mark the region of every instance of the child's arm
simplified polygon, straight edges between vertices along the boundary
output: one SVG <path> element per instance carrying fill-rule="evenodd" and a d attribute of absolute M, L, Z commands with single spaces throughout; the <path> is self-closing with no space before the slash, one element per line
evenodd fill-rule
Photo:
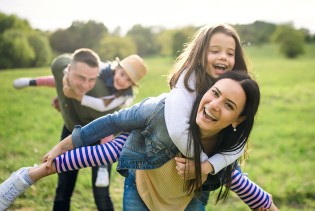
<path fill-rule="evenodd" d="M 66 74 L 63 80 L 63 92 L 65 96 L 75 99 L 81 102 L 81 105 L 88 107 L 101 112 L 108 111 L 120 106 L 128 106 L 132 104 L 133 100 L 133 96 L 128 95 L 116 97 L 115 95 L 107 96 L 99 98 L 86 95 L 79 95 L 75 93 L 69 85 L 68 80 Z"/>
<path fill-rule="evenodd" d="M 87 146 L 74 149 L 66 152 L 59 156 L 55 158 L 55 163 L 56 169 L 58 173 L 89 167 L 107 165 L 116 162 L 118 159 L 123 146 L 125 144 L 126 140 L 130 133 L 124 132 L 119 135 L 112 140 L 104 144 L 97 145 L 91 146 Z"/>
<path fill-rule="evenodd" d="M 98 111 L 102 111 L 100 112 L 111 110 L 117 107 L 122 106 L 127 106 L 131 105 L 133 101 L 133 97 L 131 96 L 124 96 L 114 97 L 110 99 L 106 99 L 106 97 L 102 98 L 98 98 L 86 95 L 82 96 L 81 105 L 86 106 Z"/>
<path fill-rule="evenodd" d="M 178 81 L 176 85 L 170 92 L 168 96 L 165 101 L 165 120 L 167 129 L 170 137 L 173 142 L 182 154 L 186 156 L 188 151 L 187 147 L 187 143 L 189 131 L 189 126 L 190 117 L 194 102 L 196 99 L 196 92 L 190 92 L 185 88 L 184 83 L 184 76 L 186 72 L 183 72 Z M 188 153 L 189 157 L 193 157 L 194 155 L 193 147 L 192 146 L 190 152 Z M 193 88 L 195 87 L 193 80 L 190 80 L 189 86 Z M 208 157 L 203 153 L 202 159 L 204 162 Z"/>
<path fill-rule="evenodd" d="M 268 209 L 271 211 L 278 211 L 277 207 L 273 204 L 272 199 L 269 194 L 260 187 L 245 176 L 239 171 L 235 170 L 232 175 L 232 180 L 230 189 L 234 192 L 252 209 L 257 209 L 261 208 Z"/>

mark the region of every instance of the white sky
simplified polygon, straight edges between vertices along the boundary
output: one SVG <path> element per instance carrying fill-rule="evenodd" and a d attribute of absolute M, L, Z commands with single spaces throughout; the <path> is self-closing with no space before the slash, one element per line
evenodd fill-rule
<path fill-rule="evenodd" d="M 288 22 L 293 23 L 296 28 L 305 28 L 309 29 L 311 33 L 315 33 L 315 0 L 158 0 L 154 1 L 150 0 L 0 0 L 0 12 L 7 14 L 14 14 L 21 18 L 27 19 L 33 28 L 38 28 L 44 30 L 55 30 L 59 28 L 66 28 L 70 26 L 72 22 L 76 20 L 81 21 L 93 20 L 97 22 L 102 22 L 110 31 L 119 26 L 125 31 L 129 30 L 133 25 L 138 24 L 145 26 L 151 26 L 160 25 L 168 28 L 172 28 L 190 25 L 200 26 L 206 24 L 222 23 L 237 24 L 247 24 L 259 20 L 278 24 Z"/>

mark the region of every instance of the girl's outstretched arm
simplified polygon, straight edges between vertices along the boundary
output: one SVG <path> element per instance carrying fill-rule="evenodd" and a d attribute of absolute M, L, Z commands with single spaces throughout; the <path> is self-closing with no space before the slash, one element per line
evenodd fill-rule
<path fill-rule="evenodd" d="M 113 140 L 104 144 L 77 148 L 73 150 L 74 146 L 72 142 L 71 134 L 66 138 L 60 142 L 50 151 L 43 157 L 43 162 L 45 162 L 47 172 L 49 173 L 53 171 L 53 167 L 56 167 L 58 173 L 66 171 L 78 169 L 87 167 L 92 166 L 98 166 L 105 165 L 116 162 L 119 157 L 122 148 L 129 134 L 128 132 L 123 132 Z"/>
<path fill-rule="evenodd" d="M 264 210 L 275 211 L 279 210 L 277 208 L 272 201 L 271 195 L 265 191 L 260 187 L 245 176 L 239 171 L 238 170 L 234 170 L 232 174 L 232 180 L 230 189 L 238 195 L 241 200 L 248 205 L 251 209 L 258 210 Z"/>
<path fill-rule="evenodd" d="M 56 157 L 55 161 L 56 171 L 59 173 L 89 167 L 99 166 L 111 164 L 117 161 L 120 155 L 121 150 L 127 139 L 130 133 L 125 132 L 122 133 L 112 140 L 106 143 L 97 145 L 81 147 L 68 151 L 57 157 Z"/>

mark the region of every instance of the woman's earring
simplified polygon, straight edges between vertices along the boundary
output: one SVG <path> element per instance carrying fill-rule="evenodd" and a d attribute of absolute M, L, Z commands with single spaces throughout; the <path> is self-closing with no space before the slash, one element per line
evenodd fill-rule
<path fill-rule="evenodd" d="M 233 131 L 236 132 L 237 131 L 236 127 L 237 126 L 233 127 Z"/>

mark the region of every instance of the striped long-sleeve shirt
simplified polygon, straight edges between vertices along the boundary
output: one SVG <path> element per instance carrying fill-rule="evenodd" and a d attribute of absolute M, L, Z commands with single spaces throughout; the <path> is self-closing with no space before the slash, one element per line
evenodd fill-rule
<path fill-rule="evenodd" d="M 89 167 L 107 165 L 113 163 L 117 161 L 120 155 L 122 148 L 125 143 L 129 133 L 122 133 L 111 141 L 104 144 L 77 148 L 66 152 L 55 159 L 55 165 L 58 173 Z M 235 170 L 232 175 L 232 181 L 230 189 L 238 195 L 250 208 L 255 209 L 261 207 L 270 208 L 272 202 L 267 192 L 251 181 L 239 171 Z"/>

